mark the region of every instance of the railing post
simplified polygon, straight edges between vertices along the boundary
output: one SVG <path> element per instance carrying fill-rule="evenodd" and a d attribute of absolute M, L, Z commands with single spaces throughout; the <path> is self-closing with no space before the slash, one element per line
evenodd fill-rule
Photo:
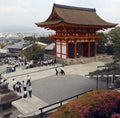
<path fill-rule="evenodd" d="M 40 112 L 41 110 L 40 118 L 43 118 L 43 112 L 42 111 L 43 109 L 41 107 Z"/>
<path fill-rule="evenodd" d="M 60 106 L 62 106 L 62 101 L 60 101 Z"/>
<path fill-rule="evenodd" d="M 109 79 L 109 75 L 107 73 L 107 84 L 106 82 L 107 90 L 109 88 L 108 85 Z"/>
<path fill-rule="evenodd" d="M 60 101 L 52 104 L 50 105 L 45 106 L 45 107 L 40 108 L 38 109 L 42 112 L 39 114 L 40 118 L 44 118 L 44 117 L 46 113 L 54 110 L 57 109 L 57 108 L 62 106 L 64 101 L 67 101 L 73 98 L 76 98 L 77 96 L 77 98 L 81 95 L 87 93 L 88 91 L 85 92 L 80 94 L 78 94 L 74 96 Z M 47 110 L 44 111 L 45 108 L 49 108 L 50 107 L 56 105 L 61 105 L 54 108 L 52 108 L 46 111 Z"/>
<path fill-rule="evenodd" d="M 98 75 L 97 73 L 97 77 L 96 86 L 96 90 L 98 90 Z"/>

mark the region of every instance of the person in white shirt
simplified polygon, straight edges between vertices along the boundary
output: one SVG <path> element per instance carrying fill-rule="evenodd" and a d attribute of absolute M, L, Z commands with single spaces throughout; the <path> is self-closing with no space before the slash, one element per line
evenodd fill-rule
<path fill-rule="evenodd" d="M 27 86 L 28 93 L 30 98 L 32 97 L 32 87 L 31 86 Z"/>

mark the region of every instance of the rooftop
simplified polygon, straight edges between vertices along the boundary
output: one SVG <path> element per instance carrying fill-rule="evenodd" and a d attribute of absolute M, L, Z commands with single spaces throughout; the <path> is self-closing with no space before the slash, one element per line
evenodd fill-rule
<path fill-rule="evenodd" d="M 78 26 L 76 27 L 81 26 L 83 27 L 84 26 L 92 27 L 95 26 L 97 28 L 110 28 L 115 26 L 118 24 L 111 23 L 104 20 L 99 16 L 97 14 L 95 9 L 93 8 L 84 8 L 80 7 L 68 6 L 56 4 L 54 4 L 53 9 L 50 15 L 46 21 L 42 22 L 34 23 L 39 27 L 51 28 L 51 26 L 55 26 L 59 24 L 64 24 Z"/>

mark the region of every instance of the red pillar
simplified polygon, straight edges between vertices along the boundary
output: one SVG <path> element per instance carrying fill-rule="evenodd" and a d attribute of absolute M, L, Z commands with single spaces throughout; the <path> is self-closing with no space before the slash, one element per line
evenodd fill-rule
<path fill-rule="evenodd" d="M 56 43 L 57 45 L 56 41 L 58 40 L 55 40 L 55 55 L 57 58 L 57 50 L 56 45 L 57 47 Z"/>
<path fill-rule="evenodd" d="M 66 60 L 68 57 L 68 39 L 66 42 Z"/>
<path fill-rule="evenodd" d="M 60 56 L 62 59 L 62 40 L 60 40 Z"/>
<path fill-rule="evenodd" d="M 82 56 L 84 56 L 84 49 L 83 44 L 85 44 L 81 42 L 82 46 Z"/>

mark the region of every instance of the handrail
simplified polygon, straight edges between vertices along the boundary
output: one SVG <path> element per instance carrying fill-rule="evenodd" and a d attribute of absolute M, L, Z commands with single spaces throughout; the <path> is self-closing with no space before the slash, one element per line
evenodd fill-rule
<path fill-rule="evenodd" d="M 58 102 L 56 102 L 52 104 L 48 105 L 44 107 L 38 109 L 41 111 L 40 116 L 40 118 L 44 118 L 43 117 L 44 114 L 54 110 L 62 106 L 64 104 L 62 103 L 71 99 L 76 98 L 78 99 L 78 97 L 88 92 L 93 91 L 91 90 L 87 91 L 84 92 L 73 96 L 65 99 Z M 49 110 L 44 111 L 46 108 L 50 108 Z M 55 105 L 59 105 L 57 106 L 56 106 L 53 108 L 52 108 L 49 107 L 53 107 Z"/>
<path fill-rule="evenodd" d="M 25 114 L 29 116 L 31 114 L 33 114 L 35 117 L 36 115 L 41 117 L 39 118 L 44 118 L 45 113 L 47 115 L 46 113 L 50 112 L 54 110 L 55 110 L 63 105 L 63 102 L 67 101 L 71 99 L 76 98 L 78 99 L 78 97 L 88 92 L 90 92 L 94 90 L 89 90 L 84 92 L 83 92 L 79 94 L 73 96 L 60 101 L 54 103 L 43 107 L 38 109 L 38 110 L 28 114 Z M 22 118 L 29 118 L 26 116 L 22 116 Z M 37 114 L 36 114 L 39 110 L 41 112 Z M 21 116 L 16 117 L 19 118 L 21 118 Z M 55 105 L 56 105 L 56 106 L 55 107 Z M 45 111 L 45 109 L 46 109 L 46 110 Z"/>

